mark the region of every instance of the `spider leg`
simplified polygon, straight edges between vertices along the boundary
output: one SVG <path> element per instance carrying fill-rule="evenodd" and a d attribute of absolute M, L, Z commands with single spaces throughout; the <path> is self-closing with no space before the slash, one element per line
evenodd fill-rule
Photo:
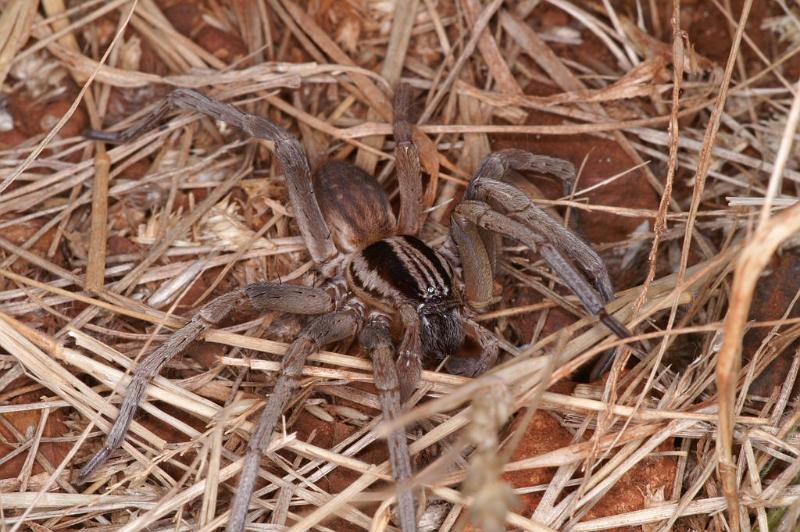
<path fill-rule="evenodd" d="M 329 229 L 322 215 L 314 194 L 308 160 L 298 140 L 284 129 L 268 119 L 243 112 L 234 106 L 209 97 L 191 89 L 180 88 L 175 90 L 150 113 L 138 123 L 123 131 L 113 132 L 90 130 L 86 133 L 87 138 L 109 142 L 119 143 L 131 140 L 156 127 L 166 114 L 175 108 L 202 113 L 239 129 L 252 137 L 272 141 L 274 145 L 274 152 L 284 172 L 290 199 L 299 228 L 311 256 L 316 263 L 323 264 L 337 254 Z"/>
<path fill-rule="evenodd" d="M 571 190 L 575 176 L 574 166 L 566 160 L 533 154 L 524 150 L 511 149 L 493 153 L 485 158 L 465 194 L 465 199 L 482 202 L 484 207 L 464 207 L 460 216 L 455 216 L 451 228 L 451 237 L 458 247 L 461 258 L 467 300 L 475 308 L 486 306 L 490 299 L 494 274 L 494 236 L 480 230 L 488 228 L 462 213 L 470 209 L 483 212 L 491 208 L 505 213 L 494 212 L 492 221 L 484 222 L 497 227 L 497 231 L 519 239 L 538 251 L 579 298 L 586 309 L 599 316 L 602 322 L 621 339 L 632 335 L 627 328 L 605 312 L 604 305 L 614 298 L 614 290 L 605 265 L 597 253 L 579 237 L 533 203 L 527 195 L 512 184 L 506 181 L 509 171 L 535 171 L 552 175 L 561 180 L 565 194 Z M 614 359 L 615 350 L 603 354 L 593 367 L 589 375 L 593 381 L 609 368 Z M 592 280 L 599 297 L 569 261 L 564 258 L 565 254 Z M 512 222 L 520 223 L 529 229 L 523 230 Z M 528 242 L 522 239 L 527 234 Z"/>
<path fill-rule="evenodd" d="M 271 310 L 304 314 L 321 314 L 333 310 L 333 302 L 329 294 L 322 289 L 269 283 L 254 283 L 243 288 L 218 297 L 207 304 L 185 325 L 139 364 L 133 374 L 116 418 L 101 450 L 97 452 L 81 470 L 78 477 L 78 482 L 85 482 L 93 473 L 123 441 L 143 397 L 147 385 L 169 360 L 187 349 L 191 343 L 206 331 L 220 322 L 233 310 L 246 302 L 259 311 Z"/>
<path fill-rule="evenodd" d="M 571 192 L 576 174 L 574 166 L 568 161 L 557 158 L 533 154 L 524 150 L 514 149 L 508 149 L 491 153 L 481 163 L 464 195 L 464 199 L 484 201 L 490 204 L 498 211 L 505 212 L 506 207 L 501 198 L 496 198 L 491 194 L 487 194 L 484 185 L 485 180 L 501 181 L 511 186 L 510 171 L 534 171 L 539 173 L 552 175 L 560 180 L 565 194 Z M 483 248 L 488 256 L 493 278 L 496 267 L 496 250 L 499 245 L 497 234 L 481 229 L 474 229 L 479 233 Z M 487 305 L 491 294 L 484 291 L 491 290 L 490 286 L 481 293 L 480 307 Z"/>
<path fill-rule="evenodd" d="M 533 203 L 526 194 L 511 184 L 502 180 L 509 170 L 546 172 L 560 178 L 567 188 L 571 187 L 575 172 L 572 164 L 561 159 L 537 155 L 521 150 L 511 150 L 496 151 L 485 158 L 465 194 L 466 199 L 486 202 L 499 211 L 533 228 L 561 252 L 568 256 L 590 277 L 606 303 L 614 298 L 614 290 L 605 265 L 597 253 L 579 237 Z"/>
<path fill-rule="evenodd" d="M 495 273 L 494 248 L 493 242 L 489 239 L 491 235 L 463 216 L 452 216 L 449 232 L 450 236 L 457 247 L 462 270 L 464 297 L 472 309 L 481 310 L 489 306 L 492 301 L 493 291 L 493 282 Z"/>
<path fill-rule="evenodd" d="M 230 532 L 239 532 L 244 530 L 248 509 L 254 488 L 262 455 L 269 446 L 271 436 L 279 419 L 296 389 L 307 356 L 317 351 L 323 346 L 355 335 L 362 318 L 362 311 L 351 308 L 341 311 L 316 317 L 305 326 L 296 340 L 292 343 L 283 359 L 278 379 L 258 422 L 257 426 L 249 441 L 240 479 L 231 509 L 231 514 L 226 530 Z"/>
<path fill-rule="evenodd" d="M 416 235 L 419 229 L 421 217 L 422 186 L 419 155 L 418 149 L 412 138 L 412 130 L 408 115 L 412 100 L 412 94 L 411 87 L 403 82 L 396 90 L 393 104 L 394 112 L 393 132 L 395 141 L 395 148 L 394 153 L 400 197 L 400 210 L 397 228 L 397 234 L 403 234 Z"/>
<path fill-rule="evenodd" d="M 384 420 L 390 421 L 396 418 L 401 411 L 401 403 L 400 380 L 393 361 L 395 349 L 390 335 L 388 319 L 380 314 L 373 314 L 360 334 L 359 341 L 372 359 L 376 386 L 379 392 Z M 388 437 L 388 444 L 393 475 L 397 485 L 398 514 L 402 532 L 413 532 L 417 530 L 414 496 L 408 485 L 412 472 L 410 456 L 408 448 L 405 430 L 401 428 L 392 432 Z"/>
<path fill-rule="evenodd" d="M 446 362 L 445 367 L 448 373 L 456 375 L 461 375 L 473 377 L 482 374 L 494 365 L 499 354 L 499 347 L 496 337 L 488 330 L 471 319 L 464 319 L 465 329 L 467 335 L 477 340 L 481 348 L 481 350 L 477 357 L 461 356 L 450 356 Z"/>
<path fill-rule="evenodd" d="M 565 195 L 571 192 L 576 176 L 576 172 L 573 164 L 563 159 L 535 154 L 524 150 L 516 149 L 507 149 L 491 153 L 482 162 L 472 182 L 465 195 L 466 199 L 486 199 L 482 196 L 482 192 L 473 186 L 480 178 L 486 178 L 498 180 L 505 180 L 509 170 L 524 171 L 531 171 L 551 175 L 559 179 L 562 184 L 562 189 Z"/>
<path fill-rule="evenodd" d="M 537 233 L 535 229 L 495 210 L 488 203 L 467 200 L 461 203 L 456 209 L 453 216 L 453 222 L 462 226 L 468 223 L 472 223 L 480 227 L 509 236 L 523 243 L 538 252 L 578 298 L 586 310 L 595 315 L 616 335 L 621 338 L 631 337 L 631 333 L 624 325 L 606 312 L 604 297 L 596 292 L 589 283 L 581 274 L 560 252 L 547 238 Z M 469 283 L 465 269 L 465 283 Z"/>
<path fill-rule="evenodd" d="M 421 377 L 423 352 L 422 346 L 420 317 L 412 305 L 401 305 L 400 310 L 400 317 L 404 328 L 404 332 L 396 362 L 396 369 L 399 380 L 400 396 L 402 401 L 407 400 L 415 389 Z"/>

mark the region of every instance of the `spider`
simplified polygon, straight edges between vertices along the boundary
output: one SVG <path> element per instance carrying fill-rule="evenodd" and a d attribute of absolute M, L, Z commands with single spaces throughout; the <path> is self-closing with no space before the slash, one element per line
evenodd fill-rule
<path fill-rule="evenodd" d="M 306 356 L 331 343 L 356 336 L 372 361 L 384 419 L 391 420 L 399 415 L 402 403 L 419 383 L 423 359 L 445 360 L 448 372 L 475 377 L 495 363 L 499 348 L 492 334 L 469 317 L 488 305 L 492 297 L 497 233 L 513 238 L 536 250 L 589 311 L 619 337 L 630 337 L 630 332 L 603 309 L 615 293 L 602 260 L 586 243 L 531 202 L 526 195 L 503 179 L 510 170 L 550 173 L 568 185 L 574 177 L 574 167 L 567 161 L 512 149 L 493 153 L 484 159 L 451 217 L 450 235 L 437 251 L 416 237 L 422 216 L 420 163 L 407 113 L 412 99 L 411 87 L 402 83 L 395 92 L 394 111 L 395 158 L 401 205 L 397 218 L 383 189 L 373 177 L 349 162 L 324 161 L 312 175 L 306 155 L 297 139 L 275 123 L 189 89 L 177 89 L 140 122 L 121 132 L 90 131 L 88 137 L 115 143 L 128 141 L 155 127 L 172 108 L 198 112 L 238 128 L 251 137 L 273 141 L 274 153 L 285 175 L 290 200 L 300 233 L 323 281 L 312 287 L 266 282 L 253 283 L 211 301 L 136 368 L 116 418 L 103 447 L 80 471 L 79 480 L 85 482 L 122 442 L 150 380 L 173 358 L 238 307 L 315 316 L 305 325 L 283 358 L 280 374 L 249 443 L 227 530 L 243 531 L 261 460 L 279 419 L 298 386 Z M 405 433 L 401 428 L 388 437 L 391 464 L 397 487 L 397 515 L 403 532 L 416 530 L 415 498 L 408 486 L 412 471 Z M 481 347 L 478 357 L 454 356 L 468 335 Z M 399 349 L 395 349 L 391 329 L 398 322 L 403 330 Z M 596 368 L 605 371 L 609 355 Z"/>

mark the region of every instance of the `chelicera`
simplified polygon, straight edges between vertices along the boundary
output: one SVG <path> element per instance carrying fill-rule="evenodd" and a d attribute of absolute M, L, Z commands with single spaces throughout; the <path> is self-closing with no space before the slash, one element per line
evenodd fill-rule
<path fill-rule="evenodd" d="M 474 377 L 489 368 L 497 359 L 498 345 L 492 334 L 469 317 L 489 304 L 492 296 L 497 234 L 509 236 L 536 250 L 588 310 L 620 338 L 630 336 L 629 331 L 603 309 L 613 296 L 612 285 L 602 260 L 586 243 L 532 203 L 526 195 L 504 179 L 509 171 L 535 171 L 553 175 L 569 185 L 574 177 L 574 167 L 567 161 L 511 149 L 488 155 L 475 174 L 462 201 L 452 213 L 449 237 L 439 249 L 433 249 L 417 237 L 421 218 L 421 180 L 419 159 L 407 114 L 412 96 L 410 87 L 402 85 L 396 90 L 394 108 L 395 161 L 402 207 L 396 217 L 383 189 L 372 176 L 346 161 L 327 161 L 312 173 L 300 142 L 277 124 L 191 90 L 177 89 L 139 123 L 121 132 L 90 132 L 90 138 L 123 143 L 153 128 L 173 107 L 198 112 L 238 128 L 249 136 L 274 142 L 274 153 L 284 173 L 295 219 L 310 255 L 320 273 L 316 285 L 309 287 L 267 282 L 254 283 L 212 300 L 137 367 L 104 447 L 81 469 L 80 478 L 86 480 L 122 444 L 148 383 L 166 363 L 237 308 L 249 305 L 259 311 L 275 311 L 313 316 L 291 344 L 283 360 L 280 374 L 251 438 L 226 530 L 243 531 L 262 456 L 285 408 L 297 388 L 306 356 L 333 342 L 356 336 L 373 361 L 375 381 L 385 419 L 397 418 L 403 401 L 417 387 L 424 359 L 444 360 L 447 371 Z M 390 459 L 398 489 L 398 518 L 402 531 L 413 531 L 417 528 L 414 496 L 408 487 L 412 472 L 405 432 L 399 429 L 389 436 Z M 476 357 L 454 356 L 467 335 L 475 339 L 481 350 Z M 396 349 L 391 332 L 392 321 L 402 324 L 402 340 Z M 596 367 L 603 371 L 609 357 Z"/>

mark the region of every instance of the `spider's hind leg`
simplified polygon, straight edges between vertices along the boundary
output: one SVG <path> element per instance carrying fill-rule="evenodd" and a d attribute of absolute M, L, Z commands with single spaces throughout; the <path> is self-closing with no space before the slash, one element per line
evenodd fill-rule
<path fill-rule="evenodd" d="M 81 470 L 78 477 L 79 482 L 85 482 L 94 472 L 124 440 L 133 419 L 143 398 L 147 385 L 169 360 L 184 351 L 198 338 L 209 329 L 221 322 L 230 312 L 247 303 L 256 310 L 262 311 L 271 310 L 304 314 L 321 314 L 332 310 L 333 302 L 327 292 L 321 289 L 290 285 L 273 284 L 264 282 L 251 284 L 243 288 L 218 297 L 207 304 L 184 326 L 173 334 L 167 341 L 141 361 L 136 368 L 124 393 L 124 397 L 117 416 L 108 434 L 104 445 Z"/>
<path fill-rule="evenodd" d="M 400 209 L 397 230 L 398 234 L 407 234 L 414 235 L 418 233 L 423 215 L 421 207 L 422 193 L 422 186 L 419 151 L 413 140 L 412 127 L 409 115 L 413 95 L 410 85 L 403 83 L 397 87 L 393 104 L 394 117 L 393 124 L 393 133 L 396 145 L 394 151 L 400 197 Z"/>

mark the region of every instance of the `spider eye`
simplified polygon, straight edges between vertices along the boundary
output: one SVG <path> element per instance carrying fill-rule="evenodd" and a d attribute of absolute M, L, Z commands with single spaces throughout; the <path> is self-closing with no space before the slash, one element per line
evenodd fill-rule
<path fill-rule="evenodd" d="M 427 292 L 429 295 L 433 295 L 435 292 L 435 288 L 431 286 L 428 286 L 427 288 Z"/>

